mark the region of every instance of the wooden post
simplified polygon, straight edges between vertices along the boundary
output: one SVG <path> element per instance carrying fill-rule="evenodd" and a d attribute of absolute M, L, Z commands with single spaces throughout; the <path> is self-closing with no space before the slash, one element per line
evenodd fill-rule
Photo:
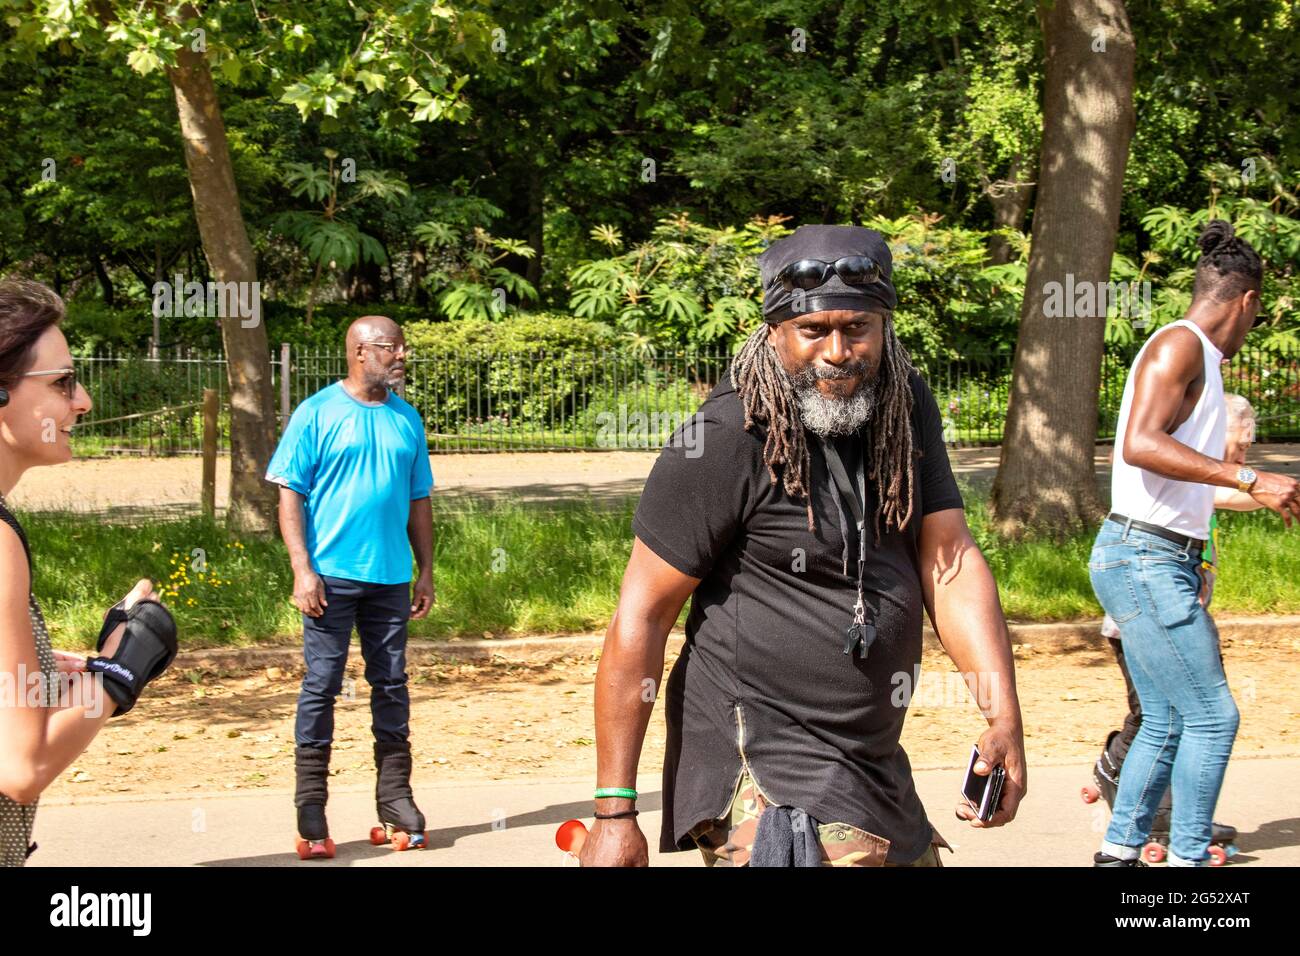
<path fill-rule="evenodd" d="M 282 432 L 289 420 L 291 409 L 290 374 L 290 344 L 286 342 L 281 345 L 280 371 L 281 375 L 281 394 L 280 398 L 281 412 L 280 426 Z"/>
<path fill-rule="evenodd" d="M 203 453 L 202 476 L 202 513 L 209 518 L 215 518 L 216 476 L 216 465 L 218 442 L 218 394 L 215 389 L 205 388 L 203 392 Z"/>

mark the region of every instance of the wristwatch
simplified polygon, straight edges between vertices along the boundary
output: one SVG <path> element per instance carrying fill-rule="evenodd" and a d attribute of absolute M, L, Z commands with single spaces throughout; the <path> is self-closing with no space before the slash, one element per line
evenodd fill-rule
<path fill-rule="evenodd" d="M 1249 493 L 1257 480 L 1257 475 L 1255 471 L 1248 466 L 1241 466 L 1236 473 L 1237 486 L 1237 490 L 1244 493 Z"/>

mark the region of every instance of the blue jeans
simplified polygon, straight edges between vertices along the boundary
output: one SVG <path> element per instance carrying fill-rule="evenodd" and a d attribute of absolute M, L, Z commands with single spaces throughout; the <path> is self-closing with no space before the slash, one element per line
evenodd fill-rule
<path fill-rule="evenodd" d="M 323 747 L 331 745 L 334 726 L 334 700 L 341 691 L 353 626 L 359 634 L 366 679 L 371 688 L 372 731 L 377 742 L 403 742 L 409 738 L 409 699 L 405 659 L 410 602 L 410 583 L 391 585 L 376 584 L 322 575 L 328 605 L 318 619 L 303 615 L 305 673 L 298 701 L 295 725 L 295 741 L 298 746 Z"/>
<path fill-rule="evenodd" d="M 1107 519 L 1099 530 L 1089 561 L 1090 580 L 1099 602 L 1120 628 L 1123 651 L 1142 708 L 1142 723 L 1122 766 L 1117 795 L 1101 852 L 1130 859 L 1146 840 L 1164 790 L 1173 783 L 1169 863 L 1196 866 L 1208 861 L 1212 818 L 1239 723 L 1239 716 L 1221 664 L 1218 629 L 1199 601 L 1201 555 L 1188 553 L 1170 541 Z"/>

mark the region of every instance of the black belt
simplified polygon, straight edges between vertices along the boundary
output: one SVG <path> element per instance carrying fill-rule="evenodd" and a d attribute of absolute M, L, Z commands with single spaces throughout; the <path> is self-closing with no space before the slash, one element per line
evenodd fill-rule
<path fill-rule="evenodd" d="M 1128 524 L 1133 528 L 1156 536 L 1179 545 L 1190 554 L 1200 554 L 1205 548 L 1205 540 L 1182 535 L 1158 525 L 1130 519 L 1125 516 L 1113 512 L 1108 515 L 1108 519 L 1123 524 Z"/>

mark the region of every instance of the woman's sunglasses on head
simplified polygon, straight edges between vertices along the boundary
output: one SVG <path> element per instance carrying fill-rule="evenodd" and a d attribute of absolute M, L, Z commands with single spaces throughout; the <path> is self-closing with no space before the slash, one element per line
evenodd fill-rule
<path fill-rule="evenodd" d="M 882 269 L 876 261 L 866 256 L 846 256 L 831 262 L 813 259 L 803 259 L 789 264 L 779 271 L 776 277 L 786 292 L 796 289 L 811 290 L 824 284 L 832 273 L 837 274 L 843 282 L 849 285 L 867 285 L 880 281 Z"/>

